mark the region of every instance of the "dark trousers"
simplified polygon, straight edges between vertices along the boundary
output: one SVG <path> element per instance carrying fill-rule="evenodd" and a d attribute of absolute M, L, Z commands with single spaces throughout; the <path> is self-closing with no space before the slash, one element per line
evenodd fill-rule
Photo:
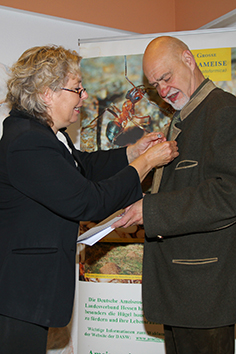
<path fill-rule="evenodd" d="M 208 329 L 204 329 L 186 328 L 178 327 L 164 326 L 165 340 L 166 354 L 234 354 L 234 345 L 235 341 L 234 336 L 234 325 L 224 327 Z"/>
<path fill-rule="evenodd" d="M 45 354 L 46 351 L 48 328 L 19 320 L 0 315 L 0 354 Z"/>

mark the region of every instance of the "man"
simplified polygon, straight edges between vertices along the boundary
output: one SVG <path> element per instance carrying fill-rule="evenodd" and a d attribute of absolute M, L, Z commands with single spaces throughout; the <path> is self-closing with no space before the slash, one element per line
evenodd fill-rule
<path fill-rule="evenodd" d="M 153 40 L 146 49 L 143 59 L 143 68 L 148 81 L 156 88 L 159 95 L 177 110 L 168 133 L 169 139 L 178 141 L 179 156 L 165 167 L 157 170 L 153 181 L 152 194 L 146 195 L 143 200 L 128 208 L 124 217 L 115 224 L 116 227 L 134 224 L 144 224 L 146 235 L 144 251 L 143 278 L 143 298 L 144 314 L 148 320 L 164 324 L 166 354 L 234 354 L 234 324 L 236 320 L 236 97 L 218 88 L 209 80 L 205 79 L 195 62 L 193 55 L 184 43 L 173 37 L 163 36 Z"/>

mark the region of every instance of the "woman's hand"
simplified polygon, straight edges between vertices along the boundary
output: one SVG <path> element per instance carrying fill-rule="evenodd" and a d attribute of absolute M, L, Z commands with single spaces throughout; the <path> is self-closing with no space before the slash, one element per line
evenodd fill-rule
<path fill-rule="evenodd" d="M 151 168 L 156 167 L 160 167 L 167 164 L 173 160 L 179 155 L 178 150 L 177 142 L 175 141 L 165 141 L 165 142 L 155 145 L 151 148 L 146 151 L 145 155 L 151 165 Z"/>
<path fill-rule="evenodd" d="M 166 141 L 154 145 L 132 162 L 129 164 L 132 166 L 136 169 L 139 175 L 141 181 L 144 179 L 147 174 L 152 168 L 156 167 L 160 167 L 169 163 L 170 162 L 179 155 L 176 141 Z"/>
<path fill-rule="evenodd" d="M 127 154 L 128 162 L 130 163 L 138 157 L 145 152 L 151 147 L 158 143 L 160 143 L 166 141 L 166 139 L 163 133 L 161 132 L 153 132 L 143 136 L 135 144 L 128 146 L 127 150 Z"/>

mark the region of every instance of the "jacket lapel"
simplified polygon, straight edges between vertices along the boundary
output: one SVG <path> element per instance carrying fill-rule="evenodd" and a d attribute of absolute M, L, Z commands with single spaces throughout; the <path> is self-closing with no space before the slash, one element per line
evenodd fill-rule
<path fill-rule="evenodd" d="M 198 91 L 196 95 L 193 96 L 187 104 L 183 108 L 180 112 L 180 115 L 181 121 L 188 117 L 189 113 L 190 115 L 194 109 L 207 97 L 212 90 L 216 88 L 215 84 L 213 82 L 209 80 L 202 88 L 202 89 Z M 156 168 L 153 178 L 152 188 L 151 193 L 157 193 L 159 189 L 163 173 L 164 166 L 159 168 Z M 174 124 L 173 129 L 171 136 L 171 140 L 176 140 L 176 139 L 181 132 L 181 129 L 177 128 Z M 164 133 L 166 137 L 167 133 L 169 127 L 167 127 L 164 132 Z"/>
<path fill-rule="evenodd" d="M 60 131 L 65 137 L 67 141 L 69 147 L 70 147 L 74 160 L 77 162 L 79 170 L 80 170 L 83 175 L 85 171 L 85 170 L 81 160 L 79 156 L 79 154 L 72 141 L 67 132 L 65 132 L 62 128 Z"/>

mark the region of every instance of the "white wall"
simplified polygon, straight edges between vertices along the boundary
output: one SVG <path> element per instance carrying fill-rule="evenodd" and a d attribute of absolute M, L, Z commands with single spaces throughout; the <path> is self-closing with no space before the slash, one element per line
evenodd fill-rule
<path fill-rule="evenodd" d="M 234 9 L 234 10 L 212 21 L 201 27 L 200 27 L 201 29 L 220 28 L 230 28 L 228 27 L 236 28 L 236 9 Z"/>
<path fill-rule="evenodd" d="M 75 21 L 23 11 L 0 6 L 0 49 L 0 62 L 10 66 L 22 53 L 26 49 L 36 45 L 57 44 L 63 45 L 67 48 L 78 50 L 78 39 L 105 37 L 122 36 L 132 33 L 128 32 L 100 26 L 97 26 Z"/>
<path fill-rule="evenodd" d="M 7 113 L 6 105 L 1 104 L 5 97 L 6 89 L 5 82 L 7 78 L 7 68 L 13 64 L 26 49 L 34 46 L 52 44 L 61 45 L 69 49 L 73 49 L 79 52 L 79 47 L 78 43 L 80 39 L 98 38 L 105 37 L 110 38 L 118 36 L 126 36 L 132 34 L 131 32 L 122 31 L 100 26 L 92 25 L 60 18 L 33 13 L 0 6 L 0 56 L 0 136 L 2 135 L 2 122 Z"/>

